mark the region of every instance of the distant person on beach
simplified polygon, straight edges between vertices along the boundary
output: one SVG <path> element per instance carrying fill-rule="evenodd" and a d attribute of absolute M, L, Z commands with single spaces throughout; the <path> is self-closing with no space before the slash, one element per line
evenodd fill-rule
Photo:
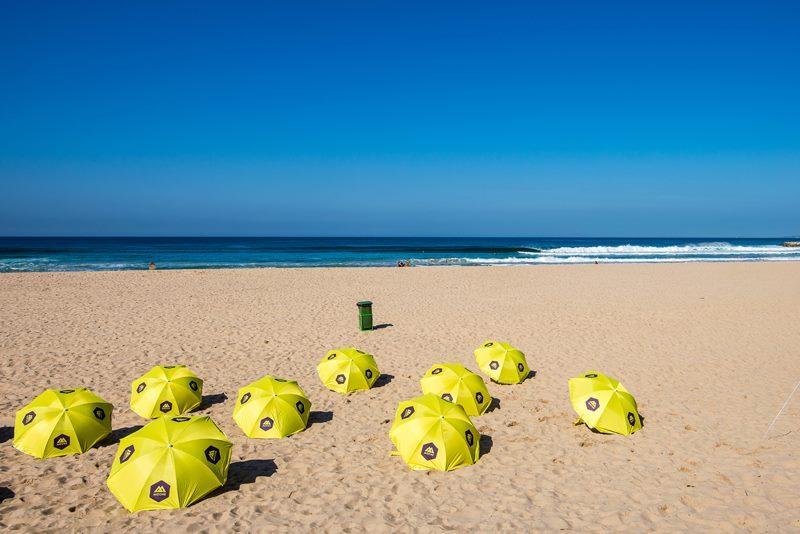
<path fill-rule="evenodd" d="M 149 270 L 156 270 L 156 267 L 155 263 L 151 261 L 149 264 Z"/>

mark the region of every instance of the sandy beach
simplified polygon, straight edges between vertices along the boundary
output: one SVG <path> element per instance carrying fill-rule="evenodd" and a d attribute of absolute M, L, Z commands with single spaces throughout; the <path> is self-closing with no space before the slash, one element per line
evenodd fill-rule
<path fill-rule="evenodd" d="M 194 531 L 267 530 L 379 531 L 612 530 L 788 531 L 800 528 L 797 499 L 800 494 L 800 394 L 790 402 L 767 436 L 767 429 L 800 377 L 800 262 L 764 263 L 483 267 L 211 270 L 1 274 L 0 286 L 0 528 L 29 531 Z M 210 414 L 235 444 L 227 486 L 186 510 L 128 514 L 104 485 L 119 439 L 146 422 L 129 409 L 130 382 L 157 364 L 185 363 L 205 380 L 205 401 L 198 413 Z M 434 362 L 457 361 L 477 371 L 471 352 L 485 339 L 507 340 L 524 351 L 536 376 L 517 386 L 488 385 L 499 405 L 475 420 L 484 454 L 476 465 L 450 473 L 412 472 L 391 452 L 388 430 L 398 401 L 419 394 L 419 377 Z M 114 404 L 114 434 L 107 442 L 81 456 L 36 460 L 12 448 L 14 413 L 46 387 L 87 386 Z M 236 389 L 266 373 L 298 380 L 313 402 L 310 428 L 284 440 L 247 440 L 231 418 Z M 645 428 L 632 436 L 601 435 L 577 425 L 567 397 L 567 378 L 593 368 L 617 377 L 637 397 Z M 314 367 L 327 350 L 351 344 L 373 353 L 384 376 L 378 388 L 346 397 L 328 391 L 319 382 Z M 356 300 L 373 299 L 378 331 L 358 332 Z"/>

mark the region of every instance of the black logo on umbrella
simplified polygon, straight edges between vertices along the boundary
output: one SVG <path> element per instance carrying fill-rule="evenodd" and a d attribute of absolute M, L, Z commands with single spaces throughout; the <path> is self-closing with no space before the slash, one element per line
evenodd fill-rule
<path fill-rule="evenodd" d="M 585 402 L 586 408 L 591 411 L 596 411 L 599 407 L 600 405 L 599 400 L 593 397 L 589 397 Z"/>
<path fill-rule="evenodd" d="M 443 369 L 438 367 L 434 369 L 433 370 L 431 373 L 432 375 L 436 375 L 441 373 Z"/>
<path fill-rule="evenodd" d="M 273 379 L 277 382 L 286 382 L 286 380 L 282 378 L 275 378 Z"/>
<path fill-rule="evenodd" d="M 163 413 L 167 413 L 171 411 L 173 406 L 171 402 L 169 401 L 163 401 L 159 406 L 159 410 Z"/>
<path fill-rule="evenodd" d="M 65 394 L 70 394 L 74 392 L 76 390 L 72 389 L 64 389 L 60 390 L 60 393 Z"/>
<path fill-rule="evenodd" d="M 174 365 L 167 365 L 169 366 L 164 366 L 165 369 L 171 369 L 177 367 Z"/>
<path fill-rule="evenodd" d="M 189 384 L 190 388 L 194 391 L 197 391 L 198 389 L 198 385 L 196 381 L 192 380 Z"/>
<path fill-rule="evenodd" d="M 586 378 L 597 378 L 598 375 L 594 373 L 590 373 L 585 375 Z"/>
<path fill-rule="evenodd" d="M 29 424 L 35 419 L 36 415 L 35 411 L 31 411 L 27 413 L 23 416 L 22 422 L 25 426 Z"/>
<path fill-rule="evenodd" d="M 151 499 L 157 502 L 160 502 L 168 498 L 170 494 L 170 485 L 164 481 L 159 481 L 152 485 L 151 484 L 149 495 Z"/>
<path fill-rule="evenodd" d="M 326 358 L 329 360 L 335 359 L 337 356 L 337 354 L 335 353 L 331 354 Z"/>
<path fill-rule="evenodd" d="M 264 417 L 260 422 L 260 428 L 265 431 L 268 431 L 273 428 L 274 422 L 270 417 Z"/>
<path fill-rule="evenodd" d="M 401 419 L 406 419 L 413 415 L 414 411 L 415 411 L 413 406 L 408 406 L 402 411 L 401 415 Z"/>
<path fill-rule="evenodd" d="M 297 409 L 299 413 L 303 414 L 305 411 L 305 406 L 302 401 L 297 401 L 296 406 Z"/>
<path fill-rule="evenodd" d="M 104 410 L 100 407 L 96 407 L 93 411 L 94 416 L 98 419 L 101 420 L 105 419 L 106 414 L 105 414 Z"/>
<path fill-rule="evenodd" d="M 423 445 L 421 449 L 421 455 L 427 460 L 431 460 L 435 459 L 438 453 L 438 448 L 432 441 Z"/>
<path fill-rule="evenodd" d="M 493 345 L 493 342 L 488 342 L 483 346 L 488 347 L 489 347 Z"/>
<path fill-rule="evenodd" d="M 64 434 L 60 434 L 54 438 L 53 443 L 54 448 L 61 450 L 66 449 L 70 444 L 70 437 Z"/>
<path fill-rule="evenodd" d="M 632 412 L 628 412 L 627 417 L 628 421 L 631 426 L 635 426 L 636 420 L 635 416 Z"/>
<path fill-rule="evenodd" d="M 445 393 L 440 397 L 444 400 L 449 402 L 453 402 L 453 398 L 451 394 L 447 393 Z"/>
<path fill-rule="evenodd" d="M 475 397 L 476 401 L 478 404 L 482 404 L 484 400 L 484 397 L 482 393 L 480 392 L 476 392 Z"/>
<path fill-rule="evenodd" d="M 119 463 L 124 463 L 129 460 L 135 451 L 135 449 L 134 445 L 130 445 L 123 449 L 123 450 L 119 458 Z"/>
<path fill-rule="evenodd" d="M 146 386 L 147 385 L 143 382 L 139 384 L 136 389 L 137 393 L 140 393 L 145 390 Z"/>
<path fill-rule="evenodd" d="M 341 374 L 336 376 L 336 382 L 341 385 L 342 384 L 344 384 L 346 380 L 345 375 Z"/>
<path fill-rule="evenodd" d="M 371 369 L 367 369 L 365 372 L 365 375 L 367 379 L 371 379 L 373 375 L 373 373 Z"/>
<path fill-rule="evenodd" d="M 524 370 L 524 365 L 522 363 L 518 363 L 517 366 L 519 372 L 523 372 Z"/>
<path fill-rule="evenodd" d="M 204 452 L 205 456 L 210 463 L 215 464 L 219 463 L 220 457 L 220 450 L 214 446 L 208 446 Z"/>
<path fill-rule="evenodd" d="M 248 392 L 246 392 L 242 397 L 240 401 L 240 404 L 244 404 L 248 402 L 250 400 L 251 396 L 252 395 Z"/>
<path fill-rule="evenodd" d="M 495 370 L 497 370 L 499 367 L 499 362 L 497 361 L 491 361 L 489 365 L 490 369 Z"/>
<path fill-rule="evenodd" d="M 190 420 L 191 418 L 189 417 L 182 416 L 178 417 L 175 417 L 171 419 L 174 422 L 185 422 Z"/>
<path fill-rule="evenodd" d="M 474 444 L 474 436 L 471 430 L 467 429 L 465 432 L 465 437 L 467 442 L 470 447 Z"/>

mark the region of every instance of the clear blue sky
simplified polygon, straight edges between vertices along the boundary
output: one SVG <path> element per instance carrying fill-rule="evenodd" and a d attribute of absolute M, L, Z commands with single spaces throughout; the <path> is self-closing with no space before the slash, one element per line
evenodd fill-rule
<path fill-rule="evenodd" d="M 0 235 L 345 235 L 780 236 L 800 234 L 800 9 L 796 2 L 558 2 L 480 3 L 392 2 L 256 3 L 227 7 L 196 2 L 4 2 L 0 11 Z"/>

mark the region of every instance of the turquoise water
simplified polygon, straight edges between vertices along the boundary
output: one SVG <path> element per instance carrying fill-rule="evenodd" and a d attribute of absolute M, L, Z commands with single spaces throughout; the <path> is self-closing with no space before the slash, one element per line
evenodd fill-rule
<path fill-rule="evenodd" d="M 114 238 L 0 237 L 0 272 L 146 269 L 152 260 L 161 269 L 261 267 L 370 266 L 395 266 L 398 260 L 410 259 L 417 266 L 452 265 L 490 265 L 604 263 L 647 263 L 713 261 L 785 261 L 800 260 L 800 249 L 779 246 L 786 238 L 762 239 L 714 238 L 368 238 L 235 238 L 148 238 L 130 237 Z"/>

